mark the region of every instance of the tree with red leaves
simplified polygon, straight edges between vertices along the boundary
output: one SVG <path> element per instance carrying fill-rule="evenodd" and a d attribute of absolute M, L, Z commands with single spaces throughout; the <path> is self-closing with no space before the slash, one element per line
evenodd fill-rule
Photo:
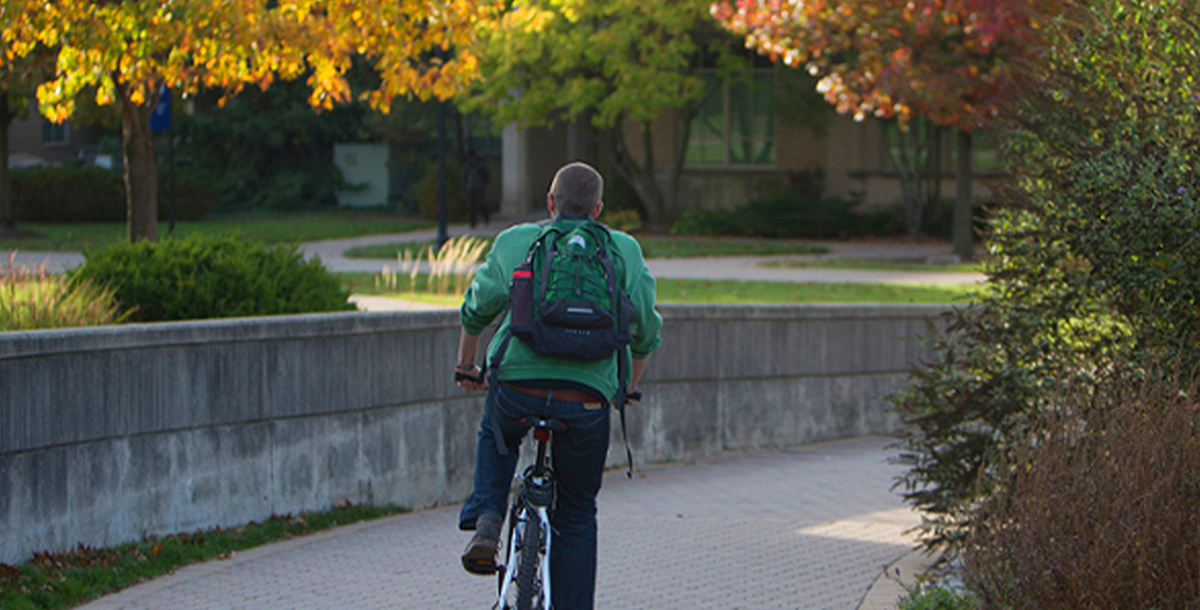
<path fill-rule="evenodd" d="M 970 211 L 970 133 L 1000 114 L 1013 76 L 1012 66 L 1038 51 L 1041 18 L 1057 11 L 1061 3 L 1054 0 L 783 0 L 721 0 L 712 5 L 713 15 L 729 29 L 746 36 L 747 46 L 795 68 L 802 68 L 819 78 L 818 90 L 842 113 L 852 113 L 859 121 L 869 115 L 896 119 L 903 130 L 918 116 L 958 130 L 958 194 L 955 207 L 954 249 L 963 259 L 971 258 Z"/>

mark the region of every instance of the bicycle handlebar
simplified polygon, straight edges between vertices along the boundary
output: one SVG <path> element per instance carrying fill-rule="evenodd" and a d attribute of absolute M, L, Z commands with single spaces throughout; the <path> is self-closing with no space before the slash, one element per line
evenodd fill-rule
<path fill-rule="evenodd" d="M 478 377 L 467 374 L 456 369 L 454 377 L 454 382 L 465 381 L 471 381 L 477 384 L 483 384 L 484 380 L 484 373 L 481 371 Z"/>
<path fill-rule="evenodd" d="M 478 377 L 464 373 L 457 369 L 455 370 L 454 379 L 456 383 L 460 381 L 471 381 L 477 384 L 483 384 L 486 373 L 486 368 L 481 368 Z M 631 401 L 638 402 L 642 399 L 643 395 L 641 390 L 626 393 L 625 398 L 626 402 Z"/>

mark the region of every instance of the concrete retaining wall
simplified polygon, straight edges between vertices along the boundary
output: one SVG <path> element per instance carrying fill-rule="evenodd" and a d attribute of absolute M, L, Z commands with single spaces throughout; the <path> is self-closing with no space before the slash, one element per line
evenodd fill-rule
<path fill-rule="evenodd" d="M 421 507 L 460 501 L 469 493 L 481 396 L 463 394 L 451 381 L 458 329 L 455 311 L 292 316 L 0 334 L 0 563 L 15 563 L 40 550 L 61 550 L 78 544 L 109 545 L 157 534 L 240 524 L 278 514 L 327 508 L 340 499 Z M 638 462 L 695 457 L 724 450 L 890 432 L 898 427 L 883 398 L 904 380 L 910 364 L 925 351 L 918 339 L 943 307 L 913 306 L 664 306 L 664 347 L 653 358 L 644 385 L 647 399 L 629 409 L 629 436 Z M 624 462 L 624 452 L 615 444 L 609 462 Z M 620 426 L 614 425 L 614 443 L 620 442 Z"/>

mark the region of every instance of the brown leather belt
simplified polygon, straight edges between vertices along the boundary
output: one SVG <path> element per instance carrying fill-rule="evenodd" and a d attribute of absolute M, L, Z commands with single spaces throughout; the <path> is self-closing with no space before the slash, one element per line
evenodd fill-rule
<path fill-rule="evenodd" d="M 501 381 L 502 385 L 518 393 L 544 399 L 548 399 L 553 391 L 553 400 L 558 401 L 583 403 L 586 409 L 593 409 L 601 407 L 601 403 L 595 396 L 579 390 L 571 389 L 557 389 L 553 390 L 524 387 Z"/>

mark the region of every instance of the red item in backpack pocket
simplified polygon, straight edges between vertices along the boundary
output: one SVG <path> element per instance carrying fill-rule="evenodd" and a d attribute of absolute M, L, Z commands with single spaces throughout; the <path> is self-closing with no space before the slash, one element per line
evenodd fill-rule
<path fill-rule="evenodd" d="M 533 275 L 532 269 L 524 264 L 517 267 L 513 273 L 509 297 L 511 313 L 510 324 L 510 332 L 518 336 L 531 332 L 534 324 L 534 298 Z"/>

